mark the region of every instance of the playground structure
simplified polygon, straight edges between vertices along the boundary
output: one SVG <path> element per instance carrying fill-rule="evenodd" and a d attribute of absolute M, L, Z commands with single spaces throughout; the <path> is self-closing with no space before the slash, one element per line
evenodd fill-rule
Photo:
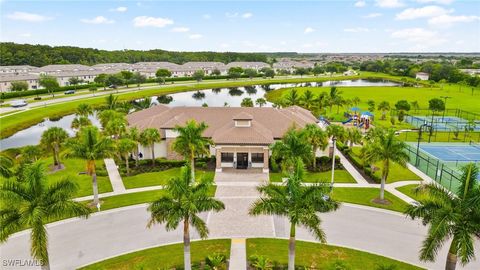
<path fill-rule="evenodd" d="M 365 130 L 369 129 L 374 118 L 374 116 L 371 112 L 367 111 L 360 112 L 362 111 L 357 107 L 353 107 L 349 110 L 353 113 L 345 113 L 345 115 L 348 119 L 342 122 L 343 126 L 347 124 L 352 123 L 353 127 L 362 128 L 364 126 Z"/>

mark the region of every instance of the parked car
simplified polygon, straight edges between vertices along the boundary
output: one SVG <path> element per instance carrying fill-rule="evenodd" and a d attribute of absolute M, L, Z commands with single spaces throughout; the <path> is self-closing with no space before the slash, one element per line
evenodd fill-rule
<path fill-rule="evenodd" d="M 28 104 L 25 100 L 21 99 L 22 100 L 14 100 L 10 102 L 11 107 L 18 108 L 16 107 L 21 107 L 29 105 Z"/>
<path fill-rule="evenodd" d="M 117 87 L 117 85 L 110 85 L 109 88 L 116 89 Z"/>
<path fill-rule="evenodd" d="M 68 90 L 63 93 L 66 95 L 71 94 L 75 94 L 75 90 Z"/>

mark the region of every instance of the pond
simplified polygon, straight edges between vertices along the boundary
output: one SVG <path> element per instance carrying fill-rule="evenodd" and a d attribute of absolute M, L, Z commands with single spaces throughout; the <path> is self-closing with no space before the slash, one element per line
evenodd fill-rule
<path fill-rule="evenodd" d="M 247 97 L 251 98 L 254 103 L 258 98 L 262 98 L 267 91 L 283 88 L 296 87 L 337 86 L 348 87 L 371 86 L 398 86 L 401 84 L 395 82 L 380 80 L 368 80 L 360 79 L 358 80 L 349 80 L 299 83 L 281 84 L 257 85 L 246 87 L 223 88 L 202 90 L 194 92 L 184 92 L 168 95 L 172 100 L 167 104 L 170 106 L 201 106 L 205 104 L 211 107 L 228 106 L 235 107 L 239 107 L 243 99 Z M 64 128 L 71 136 L 76 132 L 70 127 L 75 115 L 71 114 L 63 117 L 58 120 L 45 119 L 43 122 L 20 131 L 7 138 L 0 140 L 0 150 L 28 145 L 35 145 L 40 142 L 41 134 L 50 127 L 54 126 Z M 99 121 L 94 117 L 90 118 L 95 125 L 99 126 Z M 271 102 L 267 102 L 264 106 L 272 106 Z M 152 99 L 154 103 L 158 103 L 156 97 Z"/>

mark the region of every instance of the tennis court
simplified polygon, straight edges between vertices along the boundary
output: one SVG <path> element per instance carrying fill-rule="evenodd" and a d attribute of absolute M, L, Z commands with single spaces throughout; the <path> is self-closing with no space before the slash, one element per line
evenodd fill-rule
<path fill-rule="evenodd" d="M 420 145 L 420 149 L 432 156 L 441 160 L 446 161 L 451 161 L 474 162 L 480 162 L 480 146 L 472 144 L 453 145 L 437 144 L 439 145 L 433 144 L 423 144 L 425 145 Z"/>
<path fill-rule="evenodd" d="M 451 116 L 434 116 L 433 118 L 430 116 L 415 116 L 409 115 L 405 117 L 405 121 L 417 127 L 419 127 L 425 123 L 425 122 L 430 125 L 436 130 L 441 131 L 446 131 L 458 129 L 459 130 L 465 130 L 466 127 L 473 130 L 471 131 L 480 131 L 480 121 L 478 120 L 471 122 L 465 119 L 459 117 Z"/>

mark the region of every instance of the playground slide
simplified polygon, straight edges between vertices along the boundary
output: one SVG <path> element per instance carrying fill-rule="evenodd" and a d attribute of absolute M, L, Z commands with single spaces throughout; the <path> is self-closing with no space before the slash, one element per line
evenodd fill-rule
<path fill-rule="evenodd" d="M 354 118 L 350 118 L 347 120 L 342 122 L 342 124 L 346 124 L 352 121 L 353 119 Z"/>
<path fill-rule="evenodd" d="M 359 124 L 361 125 L 357 126 L 361 128 L 364 124 L 364 122 L 363 122 Z"/>

